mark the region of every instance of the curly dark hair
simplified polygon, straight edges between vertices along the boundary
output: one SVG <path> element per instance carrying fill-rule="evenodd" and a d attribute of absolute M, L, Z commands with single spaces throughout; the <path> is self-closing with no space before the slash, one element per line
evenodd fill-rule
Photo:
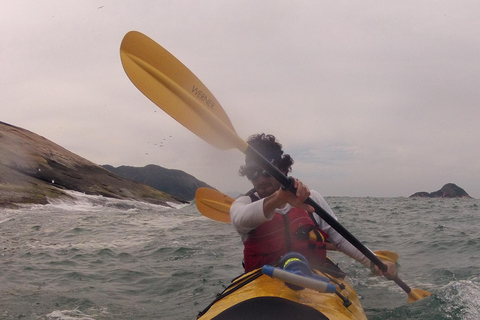
<path fill-rule="evenodd" d="M 252 135 L 248 138 L 247 143 L 260 153 L 262 154 L 262 150 L 267 150 L 267 149 L 279 154 L 280 158 L 276 159 L 272 164 L 278 168 L 281 171 L 286 173 L 291 172 L 294 161 L 289 154 L 284 154 L 283 149 L 282 151 L 283 146 L 277 141 L 275 136 L 270 134 L 260 133 Z M 242 165 L 239 170 L 239 176 L 245 176 L 246 174 L 245 165 Z M 246 156 L 246 163 L 248 159 Z"/>

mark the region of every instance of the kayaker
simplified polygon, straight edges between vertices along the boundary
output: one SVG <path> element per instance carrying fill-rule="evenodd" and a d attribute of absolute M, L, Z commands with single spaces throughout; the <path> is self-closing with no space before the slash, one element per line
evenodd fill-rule
<path fill-rule="evenodd" d="M 324 262 L 326 254 L 326 240 L 335 245 L 337 250 L 342 252 L 368 267 L 378 275 L 383 273 L 371 264 L 370 260 L 325 222 L 316 214 L 310 216 L 308 212 L 314 212 L 314 208 L 304 203 L 309 196 L 333 217 L 337 219 L 326 201 L 318 192 L 311 190 L 299 180 L 294 179 L 295 195 L 291 192 L 282 189 L 280 183 L 255 163 L 252 159 L 247 156 L 244 165 L 240 167 L 239 174 L 248 178 L 252 183 L 254 188 L 252 192 L 235 200 L 230 209 L 230 216 L 232 224 L 240 235 L 244 245 L 244 263 L 246 272 L 272 263 L 289 251 L 296 251 L 306 256 L 309 261 L 318 264 Z M 275 166 L 286 175 L 291 171 L 293 160 L 288 154 L 284 154 L 281 144 L 276 140 L 275 136 L 262 133 L 251 136 L 247 142 Z M 389 261 L 383 261 L 389 269 L 383 274 L 391 280 L 396 274 L 395 264 Z"/>

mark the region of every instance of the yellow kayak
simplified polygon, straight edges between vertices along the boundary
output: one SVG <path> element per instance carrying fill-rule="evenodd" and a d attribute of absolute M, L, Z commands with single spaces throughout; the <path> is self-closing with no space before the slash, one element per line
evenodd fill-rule
<path fill-rule="evenodd" d="M 245 274 L 233 280 L 231 285 L 224 290 L 208 307 L 199 314 L 198 319 L 230 320 L 245 319 L 249 320 L 272 319 L 278 320 L 289 319 L 334 319 L 338 320 L 349 319 L 367 319 L 357 295 L 341 270 L 330 259 L 328 265 L 320 271 L 314 270 L 316 277 L 327 279 L 322 281 L 334 292 L 326 293 L 321 293 L 315 289 L 306 288 L 298 290 L 299 288 L 280 279 L 270 277 L 261 268 Z M 276 272 L 289 273 L 278 268 L 268 267 Z M 309 277 L 304 277 L 307 281 L 319 282 Z M 292 277 L 301 278 L 301 276 L 293 275 Z"/>

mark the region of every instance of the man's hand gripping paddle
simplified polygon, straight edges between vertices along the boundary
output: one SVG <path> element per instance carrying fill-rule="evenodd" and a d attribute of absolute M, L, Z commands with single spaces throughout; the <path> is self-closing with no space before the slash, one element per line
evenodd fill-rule
<path fill-rule="evenodd" d="M 286 188 L 290 187 L 289 179 L 260 154 L 239 137 L 224 110 L 211 93 L 191 71 L 165 49 L 146 36 L 138 32 L 133 31 L 126 34 L 122 42 L 120 50 L 122 64 L 127 75 L 137 88 L 153 102 L 185 127 L 207 142 L 222 150 L 237 149 L 250 157 L 259 165 L 282 184 Z M 388 268 L 378 257 L 309 197 L 304 203 L 311 205 L 320 217 L 373 262 L 380 270 L 384 271 Z M 421 289 L 411 289 L 398 276 L 393 279 L 409 296 L 409 302 L 421 299 L 431 293 Z"/>
<path fill-rule="evenodd" d="M 219 222 L 230 223 L 230 218 L 229 211 L 234 199 L 223 193 L 215 189 L 204 187 L 196 189 L 195 201 L 198 211 L 208 218 Z M 399 257 L 397 253 L 385 250 L 373 251 L 382 261 L 390 261 L 396 263 Z"/>

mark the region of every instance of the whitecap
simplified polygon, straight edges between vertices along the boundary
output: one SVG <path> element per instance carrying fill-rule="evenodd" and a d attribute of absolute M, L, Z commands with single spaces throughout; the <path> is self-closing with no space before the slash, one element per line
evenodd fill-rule
<path fill-rule="evenodd" d="M 45 316 L 49 318 L 47 319 L 62 320 L 96 320 L 90 316 L 83 313 L 77 309 L 73 309 L 75 310 L 65 310 L 59 311 L 61 310 L 56 310 L 51 313 Z"/>
<path fill-rule="evenodd" d="M 451 282 L 444 287 L 438 295 L 439 299 L 446 302 L 443 306 L 447 314 L 458 316 L 460 318 L 466 320 L 476 320 L 480 319 L 480 283 L 468 280 L 461 280 L 452 282 Z"/>
<path fill-rule="evenodd" d="M 100 195 L 90 195 L 80 192 L 68 190 L 69 191 L 65 191 L 71 198 L 53 199 L 49 199 L 49 203 L 47 206 L 68 211 L 88 211 L 103 210 L 107 207 L 130 210 L 143 209 L 156 209 L 154 210 L 163 209 L 180 208 L 184 206 L 184 204 L 170 203 L 167 205 L 161 205 L 133 200 L 108 198 Z"/>

